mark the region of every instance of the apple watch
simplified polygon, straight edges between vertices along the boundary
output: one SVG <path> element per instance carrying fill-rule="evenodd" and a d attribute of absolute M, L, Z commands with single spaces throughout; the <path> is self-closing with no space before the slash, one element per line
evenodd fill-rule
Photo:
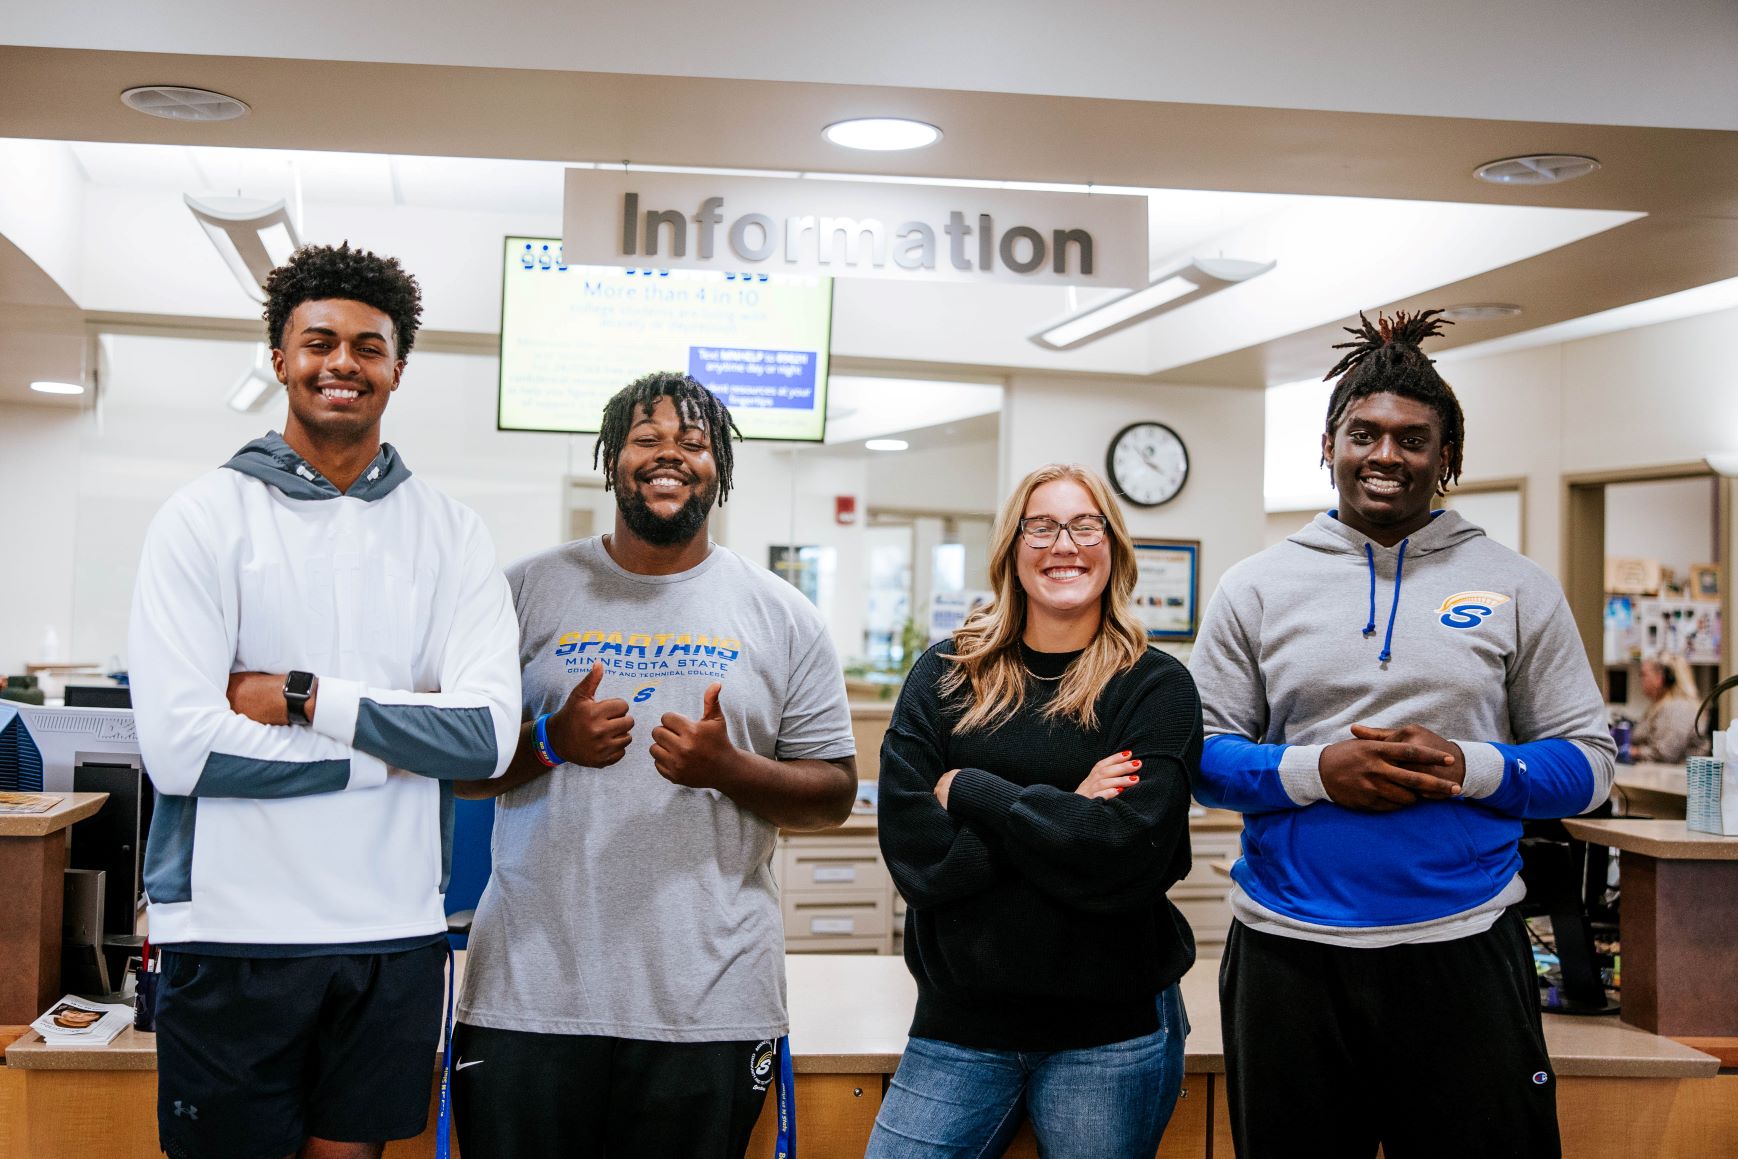
<path fill-rule="evenodd" d="M 302 671 L 292 671 L 286 676 L 283 691 L 288 719 L 292 725 L 309 725 L 311 721 L 307 713 L 307 704 L 314 691 L 316 679 L 313 674 Z"/>

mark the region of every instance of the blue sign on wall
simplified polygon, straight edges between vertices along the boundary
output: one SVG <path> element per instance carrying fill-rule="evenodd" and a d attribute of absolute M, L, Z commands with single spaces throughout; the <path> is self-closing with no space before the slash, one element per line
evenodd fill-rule
<path fill-rule="evenodd" d="M 769 350 L 734 347 L 694 346 L 689 348 L 689 374 L 712 390 L 730 409 L 813 409 L 815 405 L 817 359 L 814 351 Z"/>

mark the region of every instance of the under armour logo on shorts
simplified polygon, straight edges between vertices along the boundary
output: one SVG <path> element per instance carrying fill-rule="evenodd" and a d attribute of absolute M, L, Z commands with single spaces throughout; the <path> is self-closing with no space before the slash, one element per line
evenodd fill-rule
<path fill-rule="evenodd" d="M 173 1100 L 173 1114 L 177 1117 L 185 1116 L 194 1122 L 198 1120 L 198 1111 L 196 1106 L 189 1104 L 184 1105 L 182 1100 Z"/>

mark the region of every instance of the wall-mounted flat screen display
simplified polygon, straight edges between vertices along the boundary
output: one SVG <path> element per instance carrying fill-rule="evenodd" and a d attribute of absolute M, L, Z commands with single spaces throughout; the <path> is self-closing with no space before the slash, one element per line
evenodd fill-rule
<path fill-rule="evenodd" d="M 504 252 L 497 425 L 502 430 L 596 433 L 604 403 L 624 385 L 656 369 L 682 371 L 702 382 L 725 401 L 745 438 L 820 442 L 824 437 L 832 302 L 832 279 L 815 276 L 565 265 L 558 238 L 507 237 Z"/>

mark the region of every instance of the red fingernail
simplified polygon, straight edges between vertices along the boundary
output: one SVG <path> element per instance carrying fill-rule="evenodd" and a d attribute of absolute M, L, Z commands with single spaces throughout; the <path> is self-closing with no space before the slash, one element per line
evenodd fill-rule
<path fill-rule="evenodd" d="M 1142 762 L 1138 760 L 1132 761 L 1132 767 L 1137 769 L 1141 766 Z"/>
<path fill-rule="evenodd" d="M 1140 778 L 1136 775 L 1131 775 L 1129 779 L 1130 779 L 1131 783 L 1138 783 Z"/>
<path fill-rule="evenodd" d="M 1132 751 L 1128 750 L 1124 750 L 1120 755 L 1125 758 L 1126 758 L 1132 755 Z"/>
<path fill-rule="evenodd" d="M 1119 795 L 1122 793 L 1123 789 L 1119 787 L 1113 790 L 1113 795 Z"/>

